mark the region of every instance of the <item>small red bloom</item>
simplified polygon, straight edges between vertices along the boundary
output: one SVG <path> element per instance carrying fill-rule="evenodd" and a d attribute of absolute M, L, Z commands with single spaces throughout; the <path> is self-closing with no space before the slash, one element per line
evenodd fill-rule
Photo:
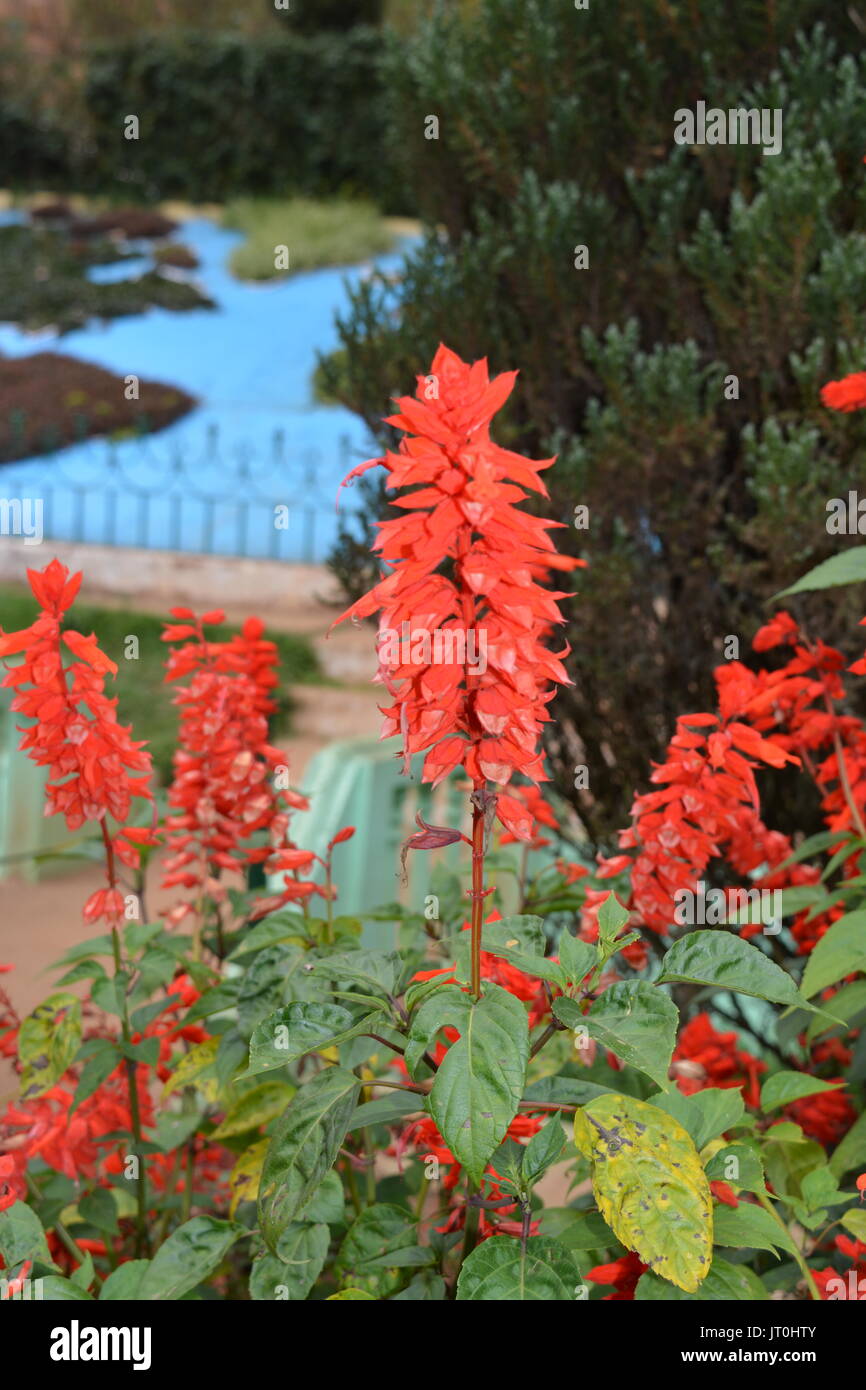
<path fill-rule="evenodd" d="M 866 371 L 848 375 L 840 380 L 827 383 L 821 390 L 821 400 L 826 407 L 841 412 L 849 412 L 866 407 Z"/>

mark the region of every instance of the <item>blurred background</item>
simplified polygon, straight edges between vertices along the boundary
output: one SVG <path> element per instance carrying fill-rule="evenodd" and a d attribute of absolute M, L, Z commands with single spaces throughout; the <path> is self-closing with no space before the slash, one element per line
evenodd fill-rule
<path fill-rule="evenodd" d="M 590 562 L 567 609 L 573 686 L 557 697 L 547 764 L 573 834 L 587 850 L 610 845 L 682 712 L 713 701 L 712 672 L 735 637 L 743 661 L 772 594 L 853 538 L 828 537 L 825 502 L 865 483 L 866 423 L 822 410 L 819 387 L 866 362 L 865 5 L 806 0 L 635 0 L 577 8 L 572 0 L 292 0 L 286 5 L 184 0 L 0 0 L 0 457 L 4 498 L 42 498 L 44 545 L 0 536 L 0 622 L 7 630 L 30 619 L 22 571 L 55 555 L 84 570 L 90 624 L 110 649 L 175 603 L 259 612 L 284 645 L 283 720 L 300 784 L 313 757 L 348 739 L 360 761 L 378 728 L 371 629 L 324 634 L 337 605 L 376 578 L 368 544 L 389 502 L 374 472 L 333 504 L 339 478 L 390 440 L 380 419 L 426 368 L 439 342 L 521 377 L 500 425 L 500 443 L 535 456 L 559 455 L 542 509 L 564 523 L 558 542 Z M 698 103 L 783 110 L 783 152 L 766 158 L 759 146 L 677 146 L 674 112 Z M 121 711 L 153 742 L 165 777 L 174 716 L 159 688 L 157 637 L 148 662 L 120 682 Z M 30 822 L 19 790 L 1 822 L 7 884 L 28 892 Z M 816 631 L 856 656 L 856 591 L 809 600 Z M 784 830 L 818 821 L 776 774 L 766 818 Z"/>

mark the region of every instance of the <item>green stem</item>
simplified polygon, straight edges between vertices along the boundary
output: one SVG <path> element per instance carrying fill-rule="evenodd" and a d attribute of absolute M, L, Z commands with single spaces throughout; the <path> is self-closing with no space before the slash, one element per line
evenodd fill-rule
<path fill-rule="evenodd" d="M 147 1226 L 147 1179 L 143 1148 L 143 1137 L 137 1083 L 137 1063 L 127 1055 L 125 1062 L 137 1172 L 136 1257 L 150 1254 Z M 124 1043 L 127 1047 L 131 1046 L 131 1031 L 128 1007 L 127 984 L 123 969 L 120 935 L 117 926 L 112 925 L 112 942 L 115 970 L 115 979 L 121 980 L 123 993 L 121 1020 L 121 1030 Z M 103 821 L 103 833 L 109 853 L 109 878 L 113 883 L 113 856 L 107 836 L 107 830 Z"/>
<path fill-rule="evenodd" d="M 756 1194 L 761 1205 L 773 1218 L 785 1233 L 786 1237 L 791 1240 L 794 1256 L 809 1289 L 811 1298 L 816 1301 L 821 1301 L 821 1295 L 815 1283 L 812 1273 L 807 1264 L 803 1255 L 777 1210 L 767 1195 L 760 1193 Z"/>
<path fill-rule="evenodd" d="M 363 1209 L 352 1164 L 347 1157 L 345 1167 L 347 1183 L 351 1200 L 357 1214 L 360 1215 Z"/>
<path fill-rule="evenodd" d="M 371 1130 L 365 1127 L 362 1131 L 362 1141 L 364 1153 L 367 1159 L 366 1178 L 366 1201 L 368 1206 L 374 1205 L 376 1201 L 376 1180 Z"/>
<path fill-rule="evenodd" d="M 58 1217 L 52 1222 L 52 1227 L 63 1245 L 75 1261 L 80 1265 L 84 1264 L 85 1256 L 64 1224 Z M 25 1178 L 28 1190 L 34 1200 L 40 1203 L 42 1196 L 30 1173 L 26 1173 Z"/>
<path fill-rule="evenodd" d="M 480 1209 L 475 1205 L 467 1200 L 463 1243 L 458 1271 L 458 1278 L 464 1263 L 475 1247 L 477 1240 L 480 1216 Z M 468 1186 L 468 1197 L 474 1195 L 478 1190 L 476 1186 L 470 1182 Z"/>

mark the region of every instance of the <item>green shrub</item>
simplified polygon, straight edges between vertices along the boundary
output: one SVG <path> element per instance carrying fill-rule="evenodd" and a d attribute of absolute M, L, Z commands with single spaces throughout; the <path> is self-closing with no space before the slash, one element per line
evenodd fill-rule
<path fill-rule="evenodd" d="M 374 28 L 359 26 L 347 31 L 301 34 L 288 31 L 266 37 L 190 32 L 143 36 L 126 42 L 96 46 L 89 55 L 85 93 L 91 141 L 84 169 L 93 187 L 134 190 L 143 198 L 179 196 L 193 201 L 225 198 L 244 193 L 283 196 L 289 192 L 331 196 L 340 190 L 384 197 L 387 193 L 382 154 L 384 129 L 380 34 Z M 138 140 L 124 138 L 125 115 L 137 114 L 140 124 Z"/>
<path fill-rule="evenodd" d="M 685 8 L 651 0 L 578 12 L 569 1 L 482 0 L 472 19 L 444 9 L 414 32 L 386 75 L 398 114 L 391 140 L 403 183 L 435 230 L 408 260 L 398 298 L 386 276 L 359 284 L 340 327 L 341 349 L 319 370 L 319 388 L 359 412 L 384 442 L 393 386 L 424 370 L 442 340 L 467 359 L 488 356 L 496 371 L 521 363 L 521 387 L 501 441 L 521 452 L 560 456 L 544 511 L 568 525 L 572 547 L 590 559 L 566 634 L 576 652 L 577 687 L 558 696 L 548 752 L 557 781 L 598 838 L 625 822 L 634 787 L 645 785 L 647 756 L 660 756 L 678 712 L 707 701 L 714 658 L 722 660 L 727 636 L 738 638 L 745 656 L 763 601 L 840 543 L 825 530 L 825 501 L 866 480 L 866 431 L 861 421 L 829 416 L 819 403 L 820 384 L 866 362 L 861 306 L 866 286 L 864 149 L 866 73 L 862 36 L 846 10 L 804 0 L 768 7 L 753 0 L 696 0 Z M 704 98 L 709 105 L 784 109 L 784 152 L 766 158 L 756 146 L 679 146 L 673 140 L 675 112 Z M 846 649 L 854 613 L 836 596 L 819 617 L 823 634 Z M 337 566 L 351 593 L 365 586 L 351 562 L 358 549 L 343 541 Z M 591 791 L 573 789 L 578 764 L 589 767 Z M 590 530 L 575 530 L 575 506 L 589 507 Z M 575 268 L 575 247 L 589 249 L 589 269 Z M 798 27 L 822 18 L 824 25 L 798 37 Z M 430 114 L 439 120 L 438 139 L 428 139 Z"/>

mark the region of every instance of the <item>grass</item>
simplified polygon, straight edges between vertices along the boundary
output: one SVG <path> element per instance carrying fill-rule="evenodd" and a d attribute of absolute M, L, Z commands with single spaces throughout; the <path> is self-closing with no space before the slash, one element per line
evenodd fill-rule
<path fill-rule="evenodd" d="M 163 625 L 161 617 L 120 608 L 107 608 L 76 602 L 70 612 L 70 625 L 87 634 L 95 632 L 104 651 L 119 665 L 115 681 L 106 680 L 106 693 L 118 697 L 118 716 L 122 724 L 131 724 L 135 738 L 147 740 L 159 781 L 165 786 L 171 779 L 171 761 L 177 737 L 178 715 L 172 703 L 173 687 L 162 682 L 167 645 L 160 640 Z M 287 688 L 289 684 L 317 683 L 323 679 L 312 645 L 305 637 L 282 633 L 267 633 L 278 649 L 280 685 L 276 694 L 278 705 L 271 730 L 274 736 L 290 731 L 294 702 Z M 36 601 L 28 591 L 4 583 L 0 588 L 0 625 L 6 632 L 28 627 L 38 612 Z M 124 654 L 127 639 L 131 634 L 138 638 L 139 659 L 128 659 Z M 220 631 L 225 637 L 239 629 L 227 623 Z"/>
<path fill-rule="evenodd" d="M 240 198 L 232 201 L 225 207 L 223 224 L 246 234 L 246 241 L 235 249 L 230 258 L 230 270 L 241 279 L 266 280 L 329 266 L 352 265 L 393 248 L 396 232 L 373 205 L 363 201 L 343 199 L 321 200 L 298 197 L 287 199 Z M 277 268 L 276 247 L 288 247 L 288 267 Z"/>

